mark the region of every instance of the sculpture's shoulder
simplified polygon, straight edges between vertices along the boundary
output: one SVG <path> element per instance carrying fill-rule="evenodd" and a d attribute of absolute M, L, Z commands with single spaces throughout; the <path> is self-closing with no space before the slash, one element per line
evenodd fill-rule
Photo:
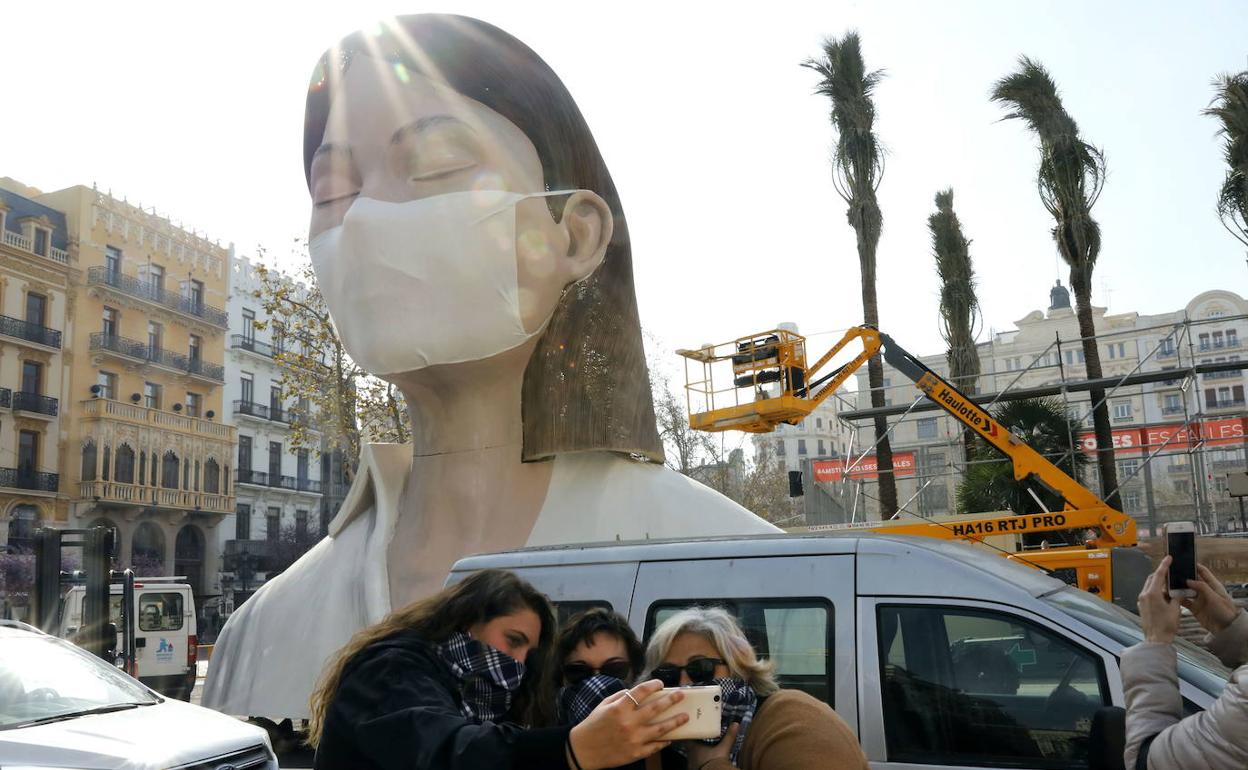
<path fill-rule="evenodd" d="M 326 537 L 278 576 L 271 579 L 232 613 L 218 638 L 209 665 L 202 704 L 232 715 L 307 718 L 310 694 L 327 661 L 358 630 L 370 624 L 366 538 L 371 525 L 372 511 L 364 511 L 335 537 Z"/>
<path fill-rule="evenodd" d="M 528 545 L 699 536 L 725 535 L 779 532 L 777 528 L 718 492 L 663 465 L 643 462 L 610 452 L 585 452 L 558 456 L 556 460 L 546 501 Z"/>

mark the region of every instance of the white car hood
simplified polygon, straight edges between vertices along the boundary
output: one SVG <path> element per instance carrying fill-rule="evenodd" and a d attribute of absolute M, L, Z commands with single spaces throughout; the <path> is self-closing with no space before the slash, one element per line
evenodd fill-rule
<path fill-rule="evenodd" d="M 263 729 L 210 710 L 175 700 L 166 700 L 159 704 L 103 714 L 89 715 L 49 724 L 0 731 L 0 766 L 27 765 L 96 770 L 159 770 L 202 761 L 261 745 L 269 745 Z"/>

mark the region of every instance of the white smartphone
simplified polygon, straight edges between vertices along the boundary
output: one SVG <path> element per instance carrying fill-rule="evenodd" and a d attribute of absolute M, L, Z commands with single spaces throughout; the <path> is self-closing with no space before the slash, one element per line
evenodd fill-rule
<path fill-rule="evenodd" d="M 1168 592 L 1172 597 L 1189 598 L 1196 596 L 1196 592 L 1187 586 L 1187 581 L 1197 579 L 1196 560 L 1196 544 L 1195 540 L 1196 530 L 1194 522 L 1188 521 L 1166 523 L 1164 529 L 1166 540 L 1166 553 L 1173 559 L 1169 569 Z"/>
<path fill-rule="evenodd" d="M 722 693 L 719 685 L 664 688 L 647 698 L 644 703 L 674 692 L 683 692 L 684 698 L 658 715 L 652 724 L 662 721 L 682 713 L 689 714 L 689 721 L 663 736 L 662 740 L 706 739 L 719 737 L 721 728 L 721 707 Z"/>

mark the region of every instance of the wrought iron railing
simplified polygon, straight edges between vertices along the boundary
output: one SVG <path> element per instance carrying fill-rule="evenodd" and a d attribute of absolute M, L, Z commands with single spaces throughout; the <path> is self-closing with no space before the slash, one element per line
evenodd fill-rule
<path fill-rule="evenodd" d="M 195 376 L 218 382 L 224 382 L 224 366 L 212 363 L 161 348 L 148 346 L 138 341 L 118 336 L 101 333 L 93 333 L 90 337 L 90 349 L 109 351 L 132 358 L 146 361 Z"/>
<path fill-rule="evenodd" d="M 247 469 L 239 469 L 237 472 L 237 483 L 258 485 L 261 486 L 268 486 L 268 474 L 264 472 Z"/>
<path fill-rule="evenodd" d="M 271 358 L 275 357 L 275 350 L 272 345 L 241 334 L 235 334 L 231 336 L 231 348 L 245 350 L 252 352 Z"/>
<path fill-rule="evenodd" d="M 245 415 L 271 421 L 287 423 L 291 422 L 291 414 L 279 406 L 267 405 L 256 402 L 237 399 L 234 403 L 234 415 Z"/>
<path fill-rule="evenodd" d="M 11 468 L 0 468 L 0 487 L 13 488 L 36 491 L 55 492 L 59 490 L 59 474 L 33 471 Z"/>
<path fill-rule="evenodd" d="M 14 410 L 46 415 L 56 417 L 60 408 L 58 399 L 30 392 L 19 391 L 12 394 L 12 406 Z"/>
<path fill-rule="evenodd" d="M 154 284 L 123 273 L 105 266 L 96 266 L 88 269 L 88 285 L 105 285 L 128 295 L 156 303 L 180 313 L 202 319 L 213 325 L 224 329 L 228 328 L 228 316 L 222 309 L 206 305 L 201 301 L 172 292 Z"/>
<path fill-rule="evenodd" d="M 0 315 L 0 334 L 25 340 L 48 347 L 60 349 L 62 332 L 41 325 L 8 316 Z"/>

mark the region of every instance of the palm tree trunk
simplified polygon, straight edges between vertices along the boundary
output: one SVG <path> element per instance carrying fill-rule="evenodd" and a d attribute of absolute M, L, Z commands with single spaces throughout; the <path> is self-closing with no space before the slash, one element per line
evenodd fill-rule
<path fill-rule="evenodd" d="M 849 219 L 856 232 L 861 274 L 862 298 L 865 324 L 874 328 L 879 329 L 878 306 L 876 291 L 876 251 L 882 227 L 882 217 L 871 193 L 871 200 L 849 208 Z M 888 427 L 886 418 L 877 415 L 874 419 L 881 519 L 889 518 L 897 511 L 898 505 L 890 442 L 887 436 Z M 886 398 L 883 388 L 883 367 L 879 356 L 874 356 L 868 360 L 868 380 L 873 408 L 884 408 Z"/>
<path fill-rule="evenodd" d="M 1105 389 L 1097 388 L 1091 390 L 1089 394 L 1093 404 L 1097 404 L 1093 411 L 1094 430 L 1097 446 L 1097 464 L 1100 472 L 1102 496 L 1111 507 L 1121 510 L 1121 506 L 1114 455 L 1112 433 L 1108 405 L 1105 401 Z M 1102 372 L 1091 305 L 1091 281 L 1074 267 L 1070 274 L 1070 282 L 1076 298 L 1076 311 L 1085 360 L 1086 370 L 1088 379 L 1100 379 Z"/>

